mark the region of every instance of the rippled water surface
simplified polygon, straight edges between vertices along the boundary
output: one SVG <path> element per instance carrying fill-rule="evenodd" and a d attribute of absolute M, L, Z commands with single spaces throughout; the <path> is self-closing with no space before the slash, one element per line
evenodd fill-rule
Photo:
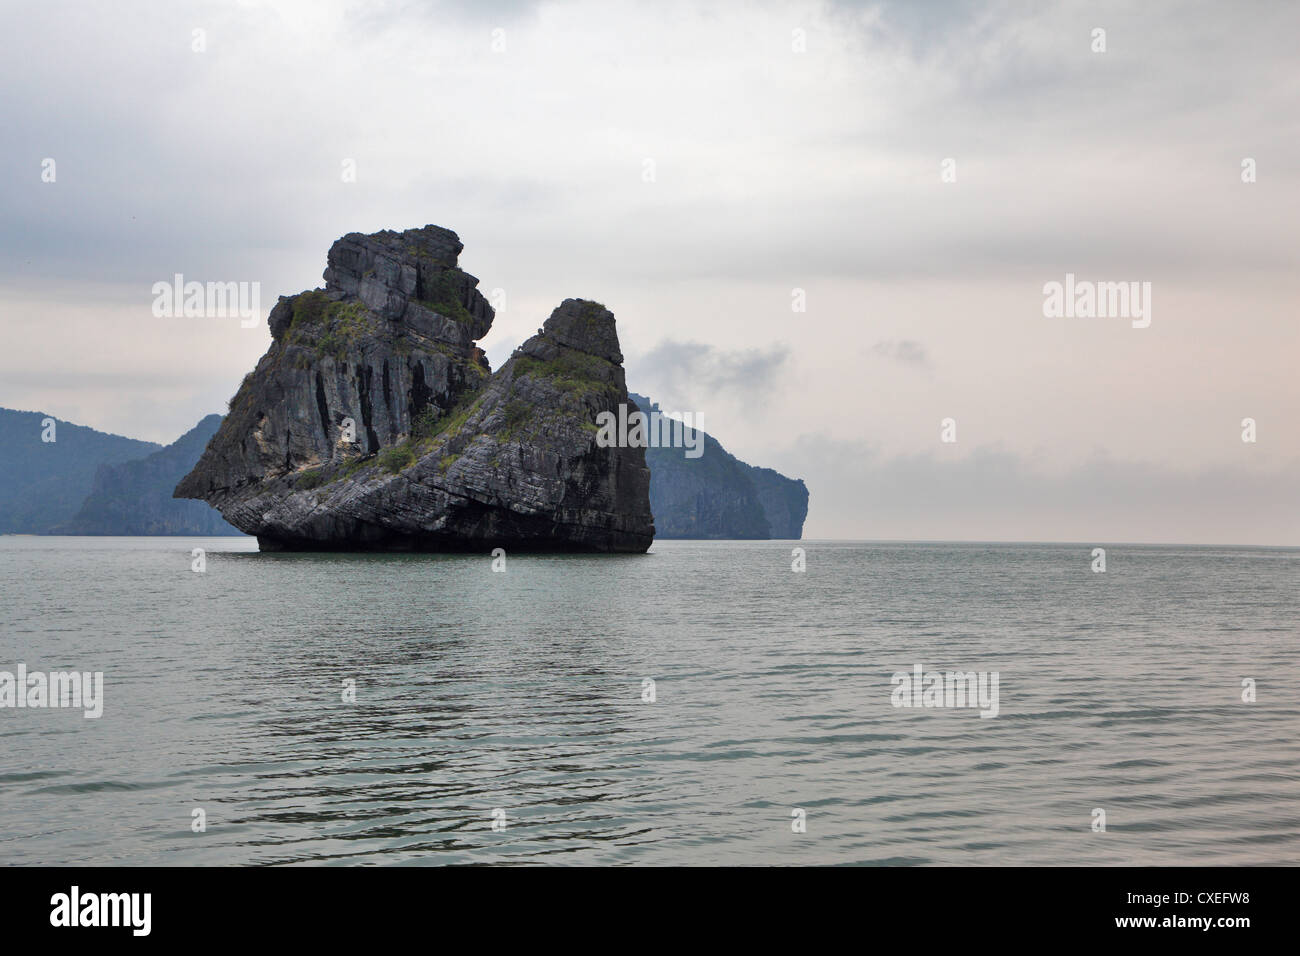
<path fill-rule="evenodd" d="M 259 554 L 246 539 L 0 538 L 0 669 L 104 671 L 105 712 L 97 721 L 68 710 L 0 710 L 0 863 L 610 863 L 1223 864 L 1300 862 L 1300 550 L 1108 546 L 1106 574 L 1091 573 L 1091 546 L 806 542 L 807 573 L 791 573 L 791 542 L 657 542 L 648 556 L 510 556 L 506 573 L 492 573 L 490 557 Z M 983 720 L 977 711 L 894 708 L 890 676 L 918 664 L 930 669 L 999 672 L 1000 714 Z M 207 548 L 206 573 L 190 571 L 193 546 Z M 1242 703 L 1242 678 L 1257 680 L 1258 702 Z M 191 833 L 192 809 L 206 809 L 208 831 Z M 791 809 L 806 810 L 807 833 L 792 833 Z M 1093 808 L 1106 810 L 1106 833 L 1092 832 Z M 356 680 L 356 703 L 341 700 L 344 680 Z M 642 701 L 644 679 L 654 679 L 655 702 Z M 505 830 L 492 830 L 493 809 L 505 810 Z"/>

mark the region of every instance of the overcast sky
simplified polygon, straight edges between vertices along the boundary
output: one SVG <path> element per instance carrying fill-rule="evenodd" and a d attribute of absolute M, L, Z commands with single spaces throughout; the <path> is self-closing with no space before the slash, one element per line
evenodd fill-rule
<path fill-rule="evenodd" d="M 478 3 L 356 2 L 4 3 L 0 53 L 0 330 L 0 404 L 166 443 L 224 404 L 270 342 L 264 320 L 154 318 L 151 285 L 180 272 L 189 280 L 260 282 L 263 318 L 278 296 L 318 286 L 328 245 L 345 232 L 441 224 L 466 243 L 461 265 L 506 299 L 485 345 L 495 367 L 567 296 L 600 299 L 616 313 L 631 386 L 667 408 L 694 411 L 733 454 L 807 480 L 812 499 L 805 537 L 1198 542 L 1300 545 L 1300 276 L 1296 236 L 1300 195 L 1300 5 L 1284 3 Z M 1043 286 L 1071 272 L 1083 280 L 1151 282 L 1152 324 L 1139 330 L 1126 318 L 1045 318 Z M 955 418 L 957 442 L 940 442 L 940 420 Z M 1257 420 L 1257 442 L 1241 441 L 1244 417 Z M 1242 182 L 1244 159 L 1254 159 L 1257 182 Z M 53 158 L 56 181 L 42 182 L 42 160 Z M 343 161 L 355 162 L 356 182 L 343 182 Z"/>

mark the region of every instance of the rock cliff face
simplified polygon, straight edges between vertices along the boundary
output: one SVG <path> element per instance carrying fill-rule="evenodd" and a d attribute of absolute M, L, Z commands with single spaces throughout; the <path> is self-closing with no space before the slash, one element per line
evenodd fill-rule
<path fill-rule="evenodd" d="M 809 491 L 802 479 L 791 479 L 770 468 L 742 464 L 747 468 L 770 528 L 770 536 L 775 539 L 801 539 L 803 526 L 808 513 L 809 501 Z"/>
<path fill-rule="evenodd" d="M 697 458 L 685 457 L 681 448 L 661 447 L 647 449 L 646 456 L 651 472 L 650 500 L 659 538 L 711 539 L 762 539 L 779 538 L 800 539 L 808 508 L 809 493 L 802 479 L 790 479 L 771 469 L 751 466 L 732 455 L 715 439 L 705 433 L 703 454 Z M 647 397 L 633 393 L 631 398 L 646 415 L 660 407 Z"/>
<path fill-rule="evenodd" d="M 332 245 L 321 289 L 281 298 L 268 317 L 274 342 L 231 401 L 230 412 L 194 469 L 176 488 L 175 496 L 206 500 L 267 550 L 491 550 L 644 552 L 654 536 L 644 448 L 597 448 L 595 416 L 628 401 L 614 318 L 601 304 L 568 298 L 495 375 L 475 342 L 488 332 L 495 315 L 472 277 L 456 266 L 463 245 L 451 230 L 429 226 L 400 233 L 349 234 Z"/>

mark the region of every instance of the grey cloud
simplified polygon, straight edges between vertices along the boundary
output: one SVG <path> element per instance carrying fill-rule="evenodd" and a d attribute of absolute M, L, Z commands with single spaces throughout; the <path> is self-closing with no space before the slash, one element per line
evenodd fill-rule
<path fill-rule="evenodd" d="M 1298 252 L 1278 236 L 1288 228 L 1285 200 L 1219 217 L 1212 235 L 1204 231 L 1203 184 L 1176 181 L 1184 169 L 1234 184 L 1235 150 L 1255 149 L 1276 190 L 1295 172 L 1294 132 L 1273 121 L 1276 64 L 1288 62 L 1295 12 L 1259 4 L 1244 15 L 1214 7 L 1102 6 L 1095 15 L 1110 24 L 1113 48 L 1103 58 L 1084 55 L 1093 12 L 1074 4 L 831 4 L 823 13 L 832 40 L 896 57 L 890 74 L 825 90 L 825 99 L 843 99 L 843 122 L 805 124 L 786 102 L 756 107 L 724 84 L 711 102 L 735 118 L 709 138 L 678 134 L 679 146 L 658 156 L 660 180 L 649 204 L 638 178 L 640 156 L 673 130 L 649 130 L 581 153 L 601 174 L 588 178 L 530 154 L 510 170 L 479 170 L 482 156 L 471 151 L 458 173 L 421 164 L 421 155 L 456 155 L 460 144 L 537 137 L 532 116 L 501 111 L 531 87 L 553 90 L 581 116 L 593 109 L 610 124 L 646 124 L 600 100 L 599 91 L 625 74 L 602 63 L 584 80 L 557 67 L 531 79 L 504 70 L 485 85 L 478 74 L 492 55 L 468 56 L 452 34 L 508 17 L 520 32 L 536 25 L 538 4 L 435 4 L 377 2 L 347 6 L 338 42 L 378 45 L 415 34 L 444 39 L 457 54 L 436 56 L 437 80 L 401 59 L 347 82 L 348 57 L 324 58 L 308 83 L 297 60 L 259 56 L 254 14 L 210 11 L 211 47 L 201 58 L 190 52 L 181 20 L 115 19 L 107 9 L 80 14 L 97 43 L 62 50 L 68 36 L 58 13 L 27 7 L 25 27 L 0 39 L 7 149 L 1 159 L 1 270 L 10 274 L 156 277 L 174 270 L 279 281 L 256 264 L 258 251 L 294 247 L 317 259 L 323 245 L 344 231 L 439 222 L 480 237 L 503 218 L 549 270 L 560 253 L 584 255 L 607 276 L 961 276 L 1098 271 L 1293 270 Z M 420 110 L 379 142 L 367 125 L 368 105 L 405 96 Z M 439 126 L 446 97 L 485 102 L 467 125 Z M 350 192 L 337 184 L 340 156 L 357 157 L 361 179 Z M 255 68 L 220 84 L 214 78 L 236 55 L 252 56 Z M 1123 157 L 1165 150 L 1172 166 L 1153 161 L 1136 177 Z M 958 159 L 958 184 L 934 187 L 940 157 Z M 635 218 L 639 227 L 609 244 L 604 229 L 618 215 Z M 39 160 L 49 154 L 61 161 L 58 186 L 39 183 Z M 781 129 L 781 149 L 747 138 L 750 127 Z M 589 129 L 567 112 L 556 116 L 560 138 Z M 846 176 L 856 165 L 884 155 L 890 162 L 869 176 Z M 697 102 L 682 100 L 682 131 L 698 129 Z M 1095 153 L 1090 182 L 1067 164 Z M 868 103 L 869 80 L 883 79 L 882 102 Z M 683 182 L 715 180 L 720 188 L 682 191 Z M 1196 58 L 1209 55 L 1232 68 L 1203 70 Z M 728 189 L 738 170 L 753 181 L 747 190 Z M 1216 15 L 1232 17 L 1233 29 L 1211 30 Z M 673 70 L 712 69 L 685 58 Z M 1188 83 L 1195 84 L 1197 109 L 1188 109 Z M 853 121 L 866 105 L 875 120 Z M 110 69 L 95 61 L 116 50 Z"/>
<path fill-rule="evenodd" d="M 748 402 L 759 402 L 776 389 L 776 380 L 790 358 L 790 348 L 783 343 L 760 349 L 723 350 L 697 342 L 665 340 L 642 356 L 627 363 L 629 386 L 650 396 L 668 407 L 694 408 L 723 394 Z"/>

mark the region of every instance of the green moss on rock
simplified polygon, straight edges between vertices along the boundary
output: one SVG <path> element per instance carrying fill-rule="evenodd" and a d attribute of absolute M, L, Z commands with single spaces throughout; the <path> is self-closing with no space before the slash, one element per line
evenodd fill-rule
<path fill-rule="evenodd" d="M 407 441 L 383 450 L 378 454 L 378 465 L 390 474 L 395 474 L 414 464 L 417 459 L 416 453 L 410 442 Z"/>
<path fill-rule="evenodd" d="M 475 319 L 463 303 L 464 286 L 459 279 L 465 275 L 461 269 L 450 269 L 441 272 L 433 282 L 432 287 L 424 290 L 425 298 L 417 300 L 424 307 L 464 325 L 472 325 Z"/>
<path fill-rule="evenodd" d="M 616 398 L 620 396 L 619 389 L 603 377 L 615 365 L 597 356 L 568 349 L 556 360 L 544 361 L 528 355 L 518 355 L 513 360 L 513 374 L 515 378 L 521 376 L 540 377 L 550 380 L 563 389 L 584 395 L 600 391 Z"/>

